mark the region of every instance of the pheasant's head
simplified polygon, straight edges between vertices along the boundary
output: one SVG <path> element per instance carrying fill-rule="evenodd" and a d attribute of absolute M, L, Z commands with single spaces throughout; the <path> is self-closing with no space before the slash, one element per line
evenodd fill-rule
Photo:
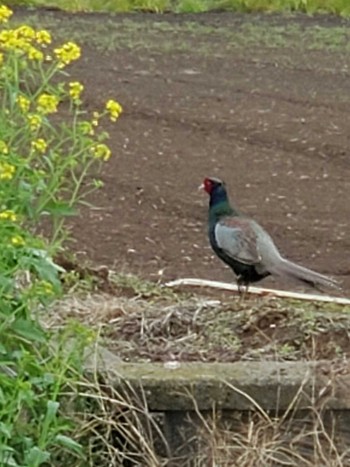
<path fill-rule="evenodd" d="M 211 195 L 218 190 L 219 191 L 226 191 L 225 184 L 224 182 L 217 178 L 213 177 L 208 178 L 210 177 L 204 179 L 202 186 L 205 191 L 210 195 Z"/>

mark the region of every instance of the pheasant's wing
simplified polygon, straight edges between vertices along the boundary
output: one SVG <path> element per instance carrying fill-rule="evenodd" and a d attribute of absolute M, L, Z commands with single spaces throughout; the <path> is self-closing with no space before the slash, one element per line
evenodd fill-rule
<path fill-rule="evenodd" d="M 238 217 L 225 217 L 216 224 L 215 231 L 215 237 L 218 247 L 222 249 L 225 253 L 225 254 L 233 259 L 243 263 L 252 265 L 260 263 L 262 259 L 258 248 L 257 235 L 254 230 L 254 222 L 249 219 Z"/>

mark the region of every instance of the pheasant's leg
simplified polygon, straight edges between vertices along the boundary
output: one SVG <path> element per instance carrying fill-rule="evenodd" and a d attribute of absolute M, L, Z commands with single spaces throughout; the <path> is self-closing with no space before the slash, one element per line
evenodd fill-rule
<path fill-rule="evenodd" d="M 239 276 L 237 280 L 239 299 L 240 301 L 244 301 L 248 292 L 249 287 L 249 283 L 244 282 Z"/>

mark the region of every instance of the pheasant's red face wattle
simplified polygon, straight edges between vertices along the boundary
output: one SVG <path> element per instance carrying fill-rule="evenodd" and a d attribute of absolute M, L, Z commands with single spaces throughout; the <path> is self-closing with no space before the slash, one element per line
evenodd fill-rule
<path fill-rule="evenodd" d="M 205 178 L 204 183 L 203 181 L 204 190 L 210 195 L 211 192 L 213 187 L 213 183 L 209 178 Z"/>

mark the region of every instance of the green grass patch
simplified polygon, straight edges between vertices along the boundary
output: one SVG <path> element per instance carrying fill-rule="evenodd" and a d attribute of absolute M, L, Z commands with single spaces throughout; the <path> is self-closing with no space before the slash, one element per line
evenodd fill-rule
<path fill-rule="evenodd" d="M 26 19 L 27 23 L 34 27 L 44 27 L 54 31 L 57 38 L 61 40 L 78 41 L 106 53 L 117 50 L 128 49 L 135 51 L 149 50 L 160 53 L 189 52 L 201 55 L 215 55 L 220 56 L 232 49 L 242 49 L 245 53 L 247 48 L 263 48 L 296 49 L 301 51 L 314 50 L 329 50 L 343 52 L 350 50 L 350 30 L 345 25 L 330 27 L 311 24 L 306 27 L 301 23 L 292 21 L 277 22 L 265 21 L 263 17 L 256 21 L 247 16 L 244 21 L 235 22 L 232 27 L 225 25 L 209 25 L 194 21 L 192 17 L 185 21 L 167 21 L 166 16 L 143 21 L 130 15 L 126 18 L 110 17 L 98 22 L 95 17 L 83 16 L 74 17 L 74 21 L 64 21 L 53 13 L 49 12 L 45 15 L 28 12 Z M 104 33 L 108 28 L 108 36 Z"/>
<path fill-rule="evenodd" d="M 62 0 L 58 1 L 50 0 L 15 0 L 8 3 L 11 5 L 20 5 L 44 7 L 55 7 L 69 11 L 102 11 L 119 12 L 142 11 L 157 12 L 196 13 L 216 10 L 228 11 L 251 12 L 295 12 L 297 11 L 309 14 L 320 13 L 328 13 L 346 16 L 350 16 L 350 6 L 348 0 L 172 0 L 109 0 L 105 1 L 99 0 Z"/>

